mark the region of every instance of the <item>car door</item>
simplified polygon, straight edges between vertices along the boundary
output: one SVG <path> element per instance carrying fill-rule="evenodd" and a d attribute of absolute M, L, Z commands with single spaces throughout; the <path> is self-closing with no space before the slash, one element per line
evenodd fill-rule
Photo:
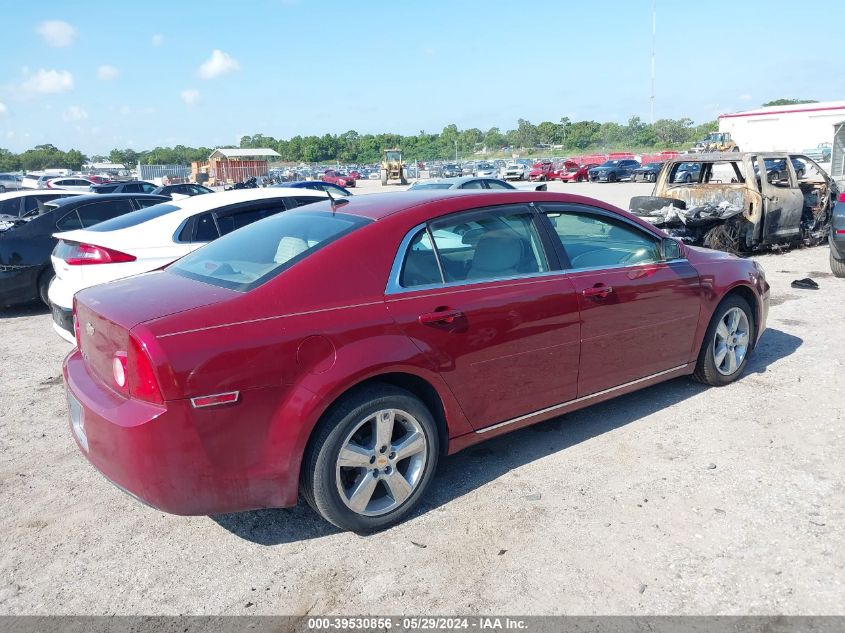
<path fill-rule="evenodd" d="M 791 161 L 774 159 L 777 163 L 780 174 L 779 180 L 771 182 L 768 175 L 764 157 L 757 157 L 757 163 L 758 173 L 764 176 L 759 178 L 764 207 L 763 232 L 763 243 L 770 243 L 784 242 L 800 236 L 800 224 L 803 212 L 804 196 L 798 185 L 797 179 Z"/>
<path fill-rule="evenodd" d="M 578 314 L 578 301 L 572 284 L 560 268 L 546 233 L 538 228 L 538 215 L 526 204 L 490 207 L 454 214 L 418 227 L 408 233 L 400 247 L 386 294 L 386 305 L 399 326 L 423 352 L 450 387 L 472 425 L 480 429 L 575 398 L 577 387 L 580 328 Z"/>
<path fill-rule="evenodd" d="M 684 258 L 668 261 L 662 260 L 660 239 L 641 227 L 615 214 L 584 205 L 542 202 L 539 207 L 547 219 L 560 248 L 578 299 L 581 323 L 581 352 L 578 383 L 578 398 L 686 365 L 693 354 L 693 341 L 700 317 L 701 285 L 697 271 Z"/>

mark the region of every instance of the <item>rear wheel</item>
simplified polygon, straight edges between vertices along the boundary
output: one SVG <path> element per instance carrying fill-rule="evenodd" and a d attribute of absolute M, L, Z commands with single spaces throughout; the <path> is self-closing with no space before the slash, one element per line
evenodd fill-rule
<path fill-rule="evenodd" d="M 752 348 L 754 318 L 748 302 L 738 295 L 730 295 L 721 302 L 714 313 L 704 338 L 693 376 L 696 380 L 714 386 L 723 386 L 735 381 L 741 374 L 748 361 L 748 355 Z"/>
<path fill-rule="evenodd" d="M 38 291 L 39 297 L 44 304 L 50 307 L 50 302 L 48 296 L 48 292 L 51 281 L 54 279 L 55 275 L 52 269 L 44 271 L 39 277 L 38 284 Z"/>
<path fill-rule="evenodd" d="M 841 278 L 845 277 L 845 260 L 841 259 L 837 259 L 834 255 L 833 250 L 831 250 L 830 255 L 830 264 L 831 270 L 835 277 Z"/>
<path fill-rule="evenodd" d="M 330 411 L 320 424 L 309 446 L 302 468 L 302 493 L 309 504 L 325 519 L 340 528 L 360 533 L 367 533 L 386 528 L 404 519 L 417 505 L 431 482 L 438 460 L 438 431 L 432 415 L 422 402 L 407 391 L 388 385 L 375 385 L 347 397 Z"/>

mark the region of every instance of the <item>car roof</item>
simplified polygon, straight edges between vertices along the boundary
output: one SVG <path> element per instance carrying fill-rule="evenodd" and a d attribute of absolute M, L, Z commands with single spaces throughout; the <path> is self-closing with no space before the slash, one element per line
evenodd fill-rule
<path fill-rule="evenodd" d="M 479 180 L 499 180 L 488 177 L 470 176 L 463 176 L 459 177 L 442 178 L 427 180 L 420 184 L 441 184 L 446 183 L 455 186 L 463 184 L 470 181 Z"/>
<path fill-rule="evenodd" d="M 57 195 L 78 197 L 80 195 L 85 195 L 79 192 L 64 190 L 51 190 L 39 189 L 37 190 L 19 190 L 0 194 L 0 201 L 14 198 L 34 196 Z"/>
<path fill-rule="evenodd" d="M 375 195 L 364 195 L 347 198 L 335 207 L 336 212 L 371 219 L 377 221 L 398 214 L 411 213 L 420 207 L 455 199 L 466 200 L 477 198 L 479 207 L 513 203 L 544 202 L 562 202 L 583 204 L 618 211 L 618 207 L 590 198 L 566 193 L 518 190 L 498 190 L 494 191 L 473 189 L 466 190 L 456 189 L 412 189 L 404 191 L 400 191 Z M 312 210 L 319 211 L 331 209 L 327 200 L 302 207 L 302 211 Z M 428 214 L 432 218 L 452 212 L 448 205 L 444 205 L 435 213 Z M 289 212 L 299 212 L 300 208 Z"/>
<path fill-rule="evenodd" d="M 77 195 L 70 199 L 66 198 L 64 199 L 51 201 L 51 203 L 61 207 L 68 206 L 72 204 L 81 204 L 88 201 L 99 201 L 113 199 L 129 199 L 133 198 L 148 199 L 159 199 L 163 197 L 154 194 L 132 193 L 118 193 L 96 194 L 87 194 Z M 162 202 L 168 201 L 165 198 Z"/>

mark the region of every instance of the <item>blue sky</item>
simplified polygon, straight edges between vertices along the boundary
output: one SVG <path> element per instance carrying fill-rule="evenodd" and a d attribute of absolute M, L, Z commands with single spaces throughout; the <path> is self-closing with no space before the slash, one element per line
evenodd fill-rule
<path fill-rule="evenodd" d="M 146 150 L 158 145 L 214 145 L 237 143 L 240 136 L 259 132 L 279 138 L 346 131 L 411 133 L 440 130 L 449 123 L 464 127 L 511 129 L 521 116 L 535 123 L 562 118 L 625 121 L 632 115 L 650 119 L 651 0 L 581 2 L 473 0 L 371 1 L 250 0 L 242 3 L 145 0 L 141 3 L 73 3 L 44 0 L 5 8 L 0 59 L 0 146 L 17 152 L 44 142 L 94 155 L 120 146 Z M 700 123 L 720 113 L 748 109 L 773 98 L 794 97 L 824 100 L 845 98 L 845 60 L 834 52 L 838 26 L 845 18 L 845 3 L 827 3 L 801 11 L 802 4 L 784 0 L 712 0 L 705 4 L 657 0 L 656 118 L 687 116 Z"/>

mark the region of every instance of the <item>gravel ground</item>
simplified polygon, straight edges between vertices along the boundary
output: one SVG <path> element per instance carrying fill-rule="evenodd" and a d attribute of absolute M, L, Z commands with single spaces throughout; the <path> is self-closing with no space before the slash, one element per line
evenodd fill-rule
<path fill-rule="evenodd" d="M 496 439 L 444 460 L 426 504 L 409 522 L 370 538 L 337 532 L 304 506 L 215 517 L 173 517 L 142 506 L 110 485 L 79 454 L 68 430 L 59 364 L 70 348 L 51 332 L 47 311 L 34 306 L 0 313 L 0 508 L 0 614 L 304 614 L 308 613 L 717 614 L 845 614 L 845 492 L 843 364 L 845 353 L 845 282 L 830 276 L 827 246 L 759 257 L 774 289 L 768 327 L 741 381 L 717 390 L 679 379 Z M 554 185 L 550 188 L 593 195 L 624 206 L 631 195 L 648 192 L 650 185 Z M 821 285 L 817 291 L 791 289 L 790 281 L 809 275 Z"/>

